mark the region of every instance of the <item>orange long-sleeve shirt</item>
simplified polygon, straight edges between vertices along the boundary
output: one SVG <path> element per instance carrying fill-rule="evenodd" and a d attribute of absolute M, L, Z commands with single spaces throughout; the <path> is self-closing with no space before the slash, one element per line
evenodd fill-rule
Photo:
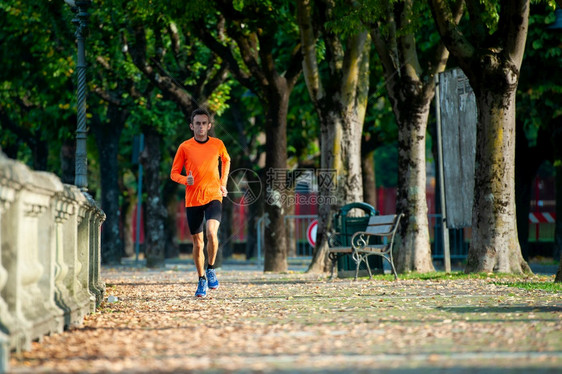
<path fill-rule="evenodd" d="M 223 185 L 226 186 L 227 176 L 230 163 L 230 158 L 223 143 L 219 138 L 209 137 L 207 141 L 203 143 L 198 142 L 193 138 L 183 142 L 178 148 L 172 165 L 170 177 L 173 181 L 186 186 L 185 197 L 185 207 L 201 206 L 206 204 L 213 200 L 218 200 L 222 202 L 222 193 L 219 186 Z M 194 181 L 194 185 L 187 185 L 187 176 L 190 171 L 193 175 Z M 219 176 L 219 157 L 222 163 L 221 173 Z M 184 167 L 187 175 L 181 174 Z"/>

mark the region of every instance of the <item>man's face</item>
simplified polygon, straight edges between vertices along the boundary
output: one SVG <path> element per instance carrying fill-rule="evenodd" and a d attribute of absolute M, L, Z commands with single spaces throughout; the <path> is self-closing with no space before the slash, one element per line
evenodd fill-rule
<path fill-rule="evenodd" d="M 194 132 L 195 136 L 199 139 L 203 139 L 207 138 L 208 131 L 209 131 L 211 127 L 211 123 L 209 121 L 208 117 L 205 115 L 198 115 L 194 116 L 193 121 L 190 125 L 190 127 Z"/>

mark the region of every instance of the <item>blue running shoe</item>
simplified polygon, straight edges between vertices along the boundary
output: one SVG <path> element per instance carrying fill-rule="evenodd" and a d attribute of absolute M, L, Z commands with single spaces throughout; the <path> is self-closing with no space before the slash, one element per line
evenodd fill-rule
<path fill-rule="evenodd" d="M 197 297 L 206 297 L 207 291 L 207 280 L 202 278 L 200 280 L 199 278 L 198 286 L 195 295 Z"/>
<path fill-rule="evenodd" d="M 206 276 L 208 280 L 208 288 L 213 289 L 217 289 L 219 286 L 219 282 L 216 275 L 215 269 L 207 269 L 206 272 Z"/>

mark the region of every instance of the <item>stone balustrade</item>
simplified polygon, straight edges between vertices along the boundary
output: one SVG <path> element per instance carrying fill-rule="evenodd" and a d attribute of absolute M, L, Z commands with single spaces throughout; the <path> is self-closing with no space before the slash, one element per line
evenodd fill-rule
<path fill-rule="evenodd" d="M 92 198 L 74 186 L 63 184 L 54 174 L 34 171 L 22 163 L 8 158 L 0 152 L 0 368 L 0 372 L 7 370 L 9 351 L 30 350 L 32 341 L 40 340 L 47 334 L 59 333 L 70 326 L 82 324 L 85 315 L 94 312 L 103 299 L 105 287 L 99 276 L 101 255 L 100 250 L 100 231 L 105 215 Z"/>

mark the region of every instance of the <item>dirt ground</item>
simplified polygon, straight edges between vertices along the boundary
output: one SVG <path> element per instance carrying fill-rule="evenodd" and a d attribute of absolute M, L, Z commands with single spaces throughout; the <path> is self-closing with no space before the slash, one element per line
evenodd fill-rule
<path fill-rule="evenodd" d="M 296 272 L 273 274 L 227 266 L 217 272 L 221 283 L 219 290 L 210 290 L 206 299 L 195 298 L 195 275 L 192 265 L 175 266 L 159 271 L 130 267 L 103 268 L 102 276 L 106 284 L 106 300 L 95 314 L 87 316 L 83 325 L 34 343 L 32 351 L 12 354 L 10 364 L 12 373 L 42 372 L 65 373 L 139 372 L 152 373 L 205 372 L 218 373 L 369 373 L 373 372 L 406 373 L 507 373 L 560 372 L 562 365 L 562 294 L 538 290 L 531 291 L 499 284 L 497 279 L 441 280 L 403 280 L 395 281 L 337 279 L 331 282 L 327 277 Z M 117 302 L 106 302 L 109 296 L 117 297 Z M 543 276 L 541 281 L 553 281 Z"/>

